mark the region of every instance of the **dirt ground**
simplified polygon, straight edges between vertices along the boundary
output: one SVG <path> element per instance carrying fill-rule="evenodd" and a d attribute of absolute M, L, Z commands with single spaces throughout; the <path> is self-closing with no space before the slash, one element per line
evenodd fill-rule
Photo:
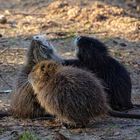
<path fill-rule="evenodd" d="M 114 0 L 101 0 L 97 1 L 91 0 L 22 0 L 0 0 L 0 110 L 6 110 L 9 108 L 10 98 L 10 92 L 14 84 L 14 80 L 21 65 L 23 65 L 25 56 L 27 49 L 30 44 L 32 36 L 36 34 L 46 34 L 47 36 L 52 42 L 58 51 L 60 55 L 67 58 L 74 57 L 74 48 L 73 41 L 76 35 L 86 35 L 95 37 L 101 39 L 108 47 L 111 55 L 124 64 L 130 73 L 132 80 L 133 87 L 132 92 L 132 99 L 133 103 L 140 103 L 140 12 L 136 8 L 136 4 L 134 1 Z M 7 117 L 0 120 L 0 140 L 13 140 L 21 139 L 20 135 L 26 131 L 33 133 L 37 139 L 46 140 L 51 140 L 57 131 L 68 137 L 73 140 L 140 140 L 140 120 L 130 119 L 122 119 L 109 117 L 92 123 L 85 129 L 67 129 L 52 121 L 36 121 L 15 119 L 11 117 Z M 1 21 L 1 15 L 5 16 L 6 20 Z"/>

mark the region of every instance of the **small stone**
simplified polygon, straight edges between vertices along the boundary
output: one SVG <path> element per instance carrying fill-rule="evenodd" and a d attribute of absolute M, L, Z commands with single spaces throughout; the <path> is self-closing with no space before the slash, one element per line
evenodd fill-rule
<path fill-rule="evenodd" d="M 3 24 L 7 23 L 7 20 L 5 16 L 4 15 L 0 15 L 0 23 Z"/>
<path fill-rule="evenodd" d="M 15 21 L 12 21 L 8 22 L 12 28 L 16 28 L 17 23 Z"/>
<path fill-rule="evenodd" d="M 10 15 L 11 14 L 9 10 L 5 10 L 4 13 L 6 15 Z"/>
<path fill-rule="evenodd" d="M 113 40 L 114 45 L 115 44 L 117 44 L 119 43 L 115 40 Z"/>
<path fill-rule="evenodd" d="M 71 139 L 67 138 L 63 135 L 59 133 L 56 133 L 55 138 L 54 136 L 54 140 L 69 140 Z"/>
<path fill-rule="evenodd" d="M 100 22 L 98 21 L 101 21 L 107 20 L 108 17 L 104 15 L 99 14 L 95 17 L 96 21 Z"/>
<path fill-rule="evenodd" d="M 121 46 L 125 47 L 128 46 L 124 43 L 120 43 Z"/>
<path fill-rule="evenodd" d="M 18 131 L 15 131 L 15 130 L 11 132 L 11 135 L 18 136 Z"/>
<path fill-rule="evenodd" d="M 120 135 L 120 132 L 116 132 L 115 131 L 114 136 L 116 136 Z"/>

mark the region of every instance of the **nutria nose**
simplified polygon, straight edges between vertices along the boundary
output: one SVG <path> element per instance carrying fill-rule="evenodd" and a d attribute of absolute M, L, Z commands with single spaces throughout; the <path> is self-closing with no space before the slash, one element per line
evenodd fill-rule
<path fill-rule="evenodd" d="M 81 36 L 77 36 L 74 41 L 74 45 L 77 46 L 78 46 L 78 43 L 81 38 Z"/>
<path fill-rule="evenodd" d="M 78 42 L 81 38 L 81 36 L 78 36 L 77 39 Z"/>
<path fill-rule="evenodd" d="M 39 39 L 38 35 L 36 38 L 35 36 L 35 39 Z"/>
<path fill-rule="evenodd" d="M 41 34 L 33 36 L 33 40 L 38 41 L 39 41 L 43 42 L 47 40 L 46 35 L 44 34 Z"/>
<path fill-rule="evenodd" d="M 36 36 L 33 36 L 33 40 L 37 40 L 36 41 L 40 40 L 40 38 L 37 34 Z"/>

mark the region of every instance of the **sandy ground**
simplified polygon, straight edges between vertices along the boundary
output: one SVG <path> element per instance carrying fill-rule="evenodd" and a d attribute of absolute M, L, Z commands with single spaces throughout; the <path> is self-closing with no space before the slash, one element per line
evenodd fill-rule
<path fill-rule="evenodd" d="M 136 5 L 134 1 L 112 0 L 114 1 L 106 0 L 102 1 L 86 0 L 66 0 L 68 1 L 60 0 L 23 0 L 0 0 L 0 15 L 4 15 L 7 20 L 5 23 L 0 23 L 0 110 L 6 110 L 9 108 L 10 98 L 10 94 L 5 92 L 8 90 L 12 90 L 15 78 L 19 68 L 24 62 L 25 55 L 33 35 L 41 33 L 42 34 L 46 34 L 58 51 L 60 55 L 67 58 L 74 57 L 74 49 L 73 41 L 76 35 L 87 35 L 96 37 L 102 40 L 107 45 L 112 56 L 125 65 L 131 75 L 133 87 L 132 92 L 132 99 L 134 103 L 140 103 L 140 13 L 136 9 Z M 110 117 L 92 123 L 85 129 L 67 129 L 52 121 L 37 121 L 13 119 L 11 116 L 0 120 L 0 139 L 4 140 L 19 139 L 20 134 L 27 130 L 34 134 L 39 139 L 53 139 L 54 132 L 59 132 L 71 139 L 76 140 L 140 140 L 140 120 L 112 118 Z"/>

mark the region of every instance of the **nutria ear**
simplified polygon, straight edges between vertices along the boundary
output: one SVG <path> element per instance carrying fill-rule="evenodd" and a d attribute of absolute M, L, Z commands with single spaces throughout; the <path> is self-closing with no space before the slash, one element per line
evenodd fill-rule
<path fill-rule="evenodd" d="M 57 68 L 59 64 L 56 62 L 51 61 L 48 65 L 47 64 L 48 69 L 52 69 L 55 68 L 56 69 Z"/>
<path fill-rule="evenodd" d="M 48 71 L 52 74 L 53 74 L 57 71 L 59 64 L 55 62 L 55 63 L 52 62 L 47 65 Z"/>
<path fill-rule="evenodd" d="M 53 65 L 55 65 L 53 63 L 49 63 L 47 67 L 48 67 L 49 70 L 51 68 L 54 67 Z"/>
<path fill-rule="evenodd" d="M 42 64 L 40 68 L 43 73 L 45 70 L 45 64 Z"/>

